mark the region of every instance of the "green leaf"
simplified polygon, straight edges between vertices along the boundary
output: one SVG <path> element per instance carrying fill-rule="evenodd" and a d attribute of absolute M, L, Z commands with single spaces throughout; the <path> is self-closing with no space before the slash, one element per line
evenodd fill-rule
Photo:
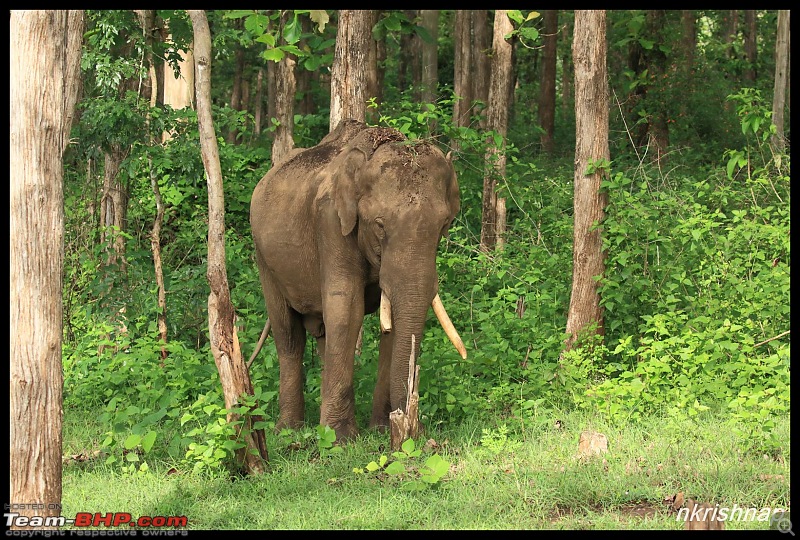
<path fill-rule="evenodd" d="M 126 453 L 125 460 L 129 462 L 138 462 L 140 461 L 139 457 L 136 453 L 132 452 L 131 452 L 127 454 Z"/>
<path fill-rule="evenodd" d="M 270 60 L 278 62 L 284 58 L 285 54 L 281 49 L 277 48 L 273 48 L 267 50 L 262 53 L 262 57 L 266 60 Z"/>
<path fill-rule="evenodd" d="M 378 465 L 375 461 L 371 461 L 371 462 L 367 464 L 366 468 L 369 472 L 373 472 L 382 468 L 382 467 Z"/>
<path fill-rule="evenodd" d="M 124 448 L 128 450 L 132 449 L 138 445 L 142 439 L 141 435 L 131 434 L 126 439 L 123 444 Z"/>
<path fill-rule="evenodd" d="M 275 47 L 275 36 L 270 33 L 264 33 L 255 39 L 256 42 L 263 43 L 271 47 Z M 265 58 L 268 59 L 270 58 Z"/>
<path fill-rule="evenodd" d="M 282 33 L 283 37 L 288 44 L 294 44 L 298 42 L 300 38 L 301 32 L 301 26 L 299 22 L 296 13 L 293 18 L 289 21 L 287 23 L 284 28 Z"/>
<path fill-rule="evenodd" d="M 408 439 L 402 443 L 401 448 L 406 454 L 410 454 L 414 451 L 415 447 L 415 442 L 413 438 Z"/>
<path fill-rule="evenodd" d="M 396 461 L 388 465 L 385 470 L 387 474 L 394 475 L 403 473 L 406 469 L 402 462 Z"/>
<path fill-rule="evenodd" d="M 157 435 L 156 431 L 149 431 L 143 438 L 141 443 L 144 451 L 146 453 L 150 451 L 156 439 Z"/>

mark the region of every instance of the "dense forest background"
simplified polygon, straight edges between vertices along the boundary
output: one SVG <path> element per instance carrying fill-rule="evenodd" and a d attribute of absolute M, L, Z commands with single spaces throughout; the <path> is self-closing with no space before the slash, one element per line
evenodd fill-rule
<path fill-rule="evenodd" d="M 429 426 L 452 425 L 476 416 L 529 416 L 547 407 L 596 411 L 610 421 L 636 422 L 656 414 L 691 420 L 709 411 L 725 414 L 739 434 L 743 451 L 776 456 L 788 452 L 788 443 L 774 435 L 774 419 L 789 411 L 790 227 L 789 93 L 775 100 L 778 10 L 615 10 L 606 12 L 610 162 L 592 164 L 603 171 L 601 188 L 608 199 L 600 228 L 606 273 L 599 277 L 603 331 L 587 334 L 581 347 L 565 349 L 573 260 L 573 188 L 576 130 L 572 52 L 574 15 L 572 11 L 507 12 L 512 28 L 507 40 L 513 48 L 506 134 L 490 129 L 486 115 L 494 11 L 441 11 L 429 22 L 424 11 L 376 11 L 370 33 L 377 69 L 365 92 L 367 122 L 396 128 L 411 138 L 432 138 L 455 153 L 462 209 L 438 254 L 440 293 L 470 353 L 463 361 L 431 318 L 422 341 L 420 413 Z M 225 464 L 233 456 L 219 377 L 209 349 L 206 276 L 208 200 L 190 69 L 191 24 L 184 11 L 88 11 L 81 63 L 82 86 L 64 168 L 65 256 L 63 299 L 64 414 L 94 413 L 106 430 L 97 441 L 111 464 L 141 470 L 140 455 L 160 448 L 174 462 L 201 469 Z M 266 319 L 248 220 L 252 189 L 270 167 L 276 142 L 302 147 L 314 146 L 331 128 L 331 75 L 339 14 L 335 11 L 217 11 L 207 12 L 212 38 L 212 103 L 225 191 L 225 243 L 228 277 L 244 357 L 252 353 Z M 358 418 L 366 425 L 377 364 L 378 320 L 368 315 L 355 371 Z M 492 190 L 507 206 L 498 244 L 483 241 L 487 149 L 502 146 L 505 168 Z M 278 370 L 274 347 L 269 340 L 249 371 L 266 428 L 276 419 Z M 311 345 L 306 353 L 308 407 L 319 407 L 320 361 Z"/>

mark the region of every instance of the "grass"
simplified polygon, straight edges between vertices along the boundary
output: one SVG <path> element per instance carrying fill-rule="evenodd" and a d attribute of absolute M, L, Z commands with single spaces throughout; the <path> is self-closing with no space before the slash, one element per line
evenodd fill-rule
<path fill-rule="evenodd" d="M 128 512 L 135 516 L 187 516 L 189 529 L 683 529 L 668 501 L 679 492 L 699 501 L 722 506 L 789 508 L 790 502 L 789 415 L 778 419 L 778 433 L 784 444 L 778 458 L 743 453 L 741 441 L 725 426 L 725 418 L 709 415 L 697 421 L 655 417 L 627 426 L 608 425 L 600 418 L 581 412 L 540 411 L 524 419 L 476 420 L 432 431 L 418 441 L 420 447 L 428 437 L 437 441 L 436 451 L 451 464 L 448 474 L 430 489 L 412 492 L 403 488 L 408 479 L 383 473 L 354 473 L 353 468 L 362 468 L 388 451 L 388 435 L 366 432 L 354 443 L 345 445 L 341 453 L 321 458 L 314 437 L 303 437 L 303 433 L 269 434 L 270 472 L 260 477 L 240 477 L 221 471 L 193 474 L 173 463 L 157 460 L 157 449 L 146 456 L 150 469 L 146 474 L 124 474 L 118 465 L 107 466 L 101 456 L 86 459 L 102 438 L 96 415 L 67 409 L 65 416 L 65 463 L 63 477 L 63 516 L 72 517 L 78 512 Z M 577 457 L 579 435 L 585 428 L 600 431 L 608 437 L 608 453 L 588 460 Z M 725 529 L 767 529 L 766 522 L 728 521 Z M 426 450 L 408 464 L 419 466 L 432 451 Z"/>

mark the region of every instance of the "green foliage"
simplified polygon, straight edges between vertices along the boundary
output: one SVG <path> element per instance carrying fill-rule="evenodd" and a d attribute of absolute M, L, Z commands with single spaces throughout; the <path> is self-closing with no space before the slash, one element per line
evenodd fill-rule
<path fill-rule="evenodd" d="M 341 446 L 335 445 L 336 437 L 335 431 L 327 425 L 317 425 L 316 432 L 317 444 L 320 457 L 325 458 L 342 452 Z"/>
<path fill-rule="evenodd" d="M 449 472 L 450 464 L 437 453 L 429 456 L 423 463 L 419 465 L 422 449 L 417 449 L 414 439 L 408 439 L 401 444 L 401 450 L 392 453 L 393 461 L 389 461 L 388 457 L 382 454 L 377 461 L 370 461 L 365 468 L 354 468 L 353 472 L 357 474 L 364 474 L 368 473 L 372 476 L 382 479 L 394 477 L 402 489 L 410 491 L 421 491 L 439 485 L 440 481 Z"/>
<path fill-rule="evenodd" d="M 496 457 L 504 453 L 513 453 L 521 447 L 522 441 L 510 440 L 508 436 L 509 431 L 506 424 L 502 424 L 495 430 L 486 428 L 482 429 L 482 435 L 480 440 L 481 446 L 487 450 L 492 456 Z"/>

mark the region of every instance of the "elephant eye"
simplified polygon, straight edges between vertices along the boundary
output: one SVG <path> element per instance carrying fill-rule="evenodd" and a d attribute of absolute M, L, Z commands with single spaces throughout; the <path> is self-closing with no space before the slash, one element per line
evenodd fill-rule
<path fill-rule="evenodd" d="M 374 221 L 375 225 L 375 232 L 377 236 L 381 239 L 385 238 L 384 220 L 380 217 L 376 217 Z"/>

